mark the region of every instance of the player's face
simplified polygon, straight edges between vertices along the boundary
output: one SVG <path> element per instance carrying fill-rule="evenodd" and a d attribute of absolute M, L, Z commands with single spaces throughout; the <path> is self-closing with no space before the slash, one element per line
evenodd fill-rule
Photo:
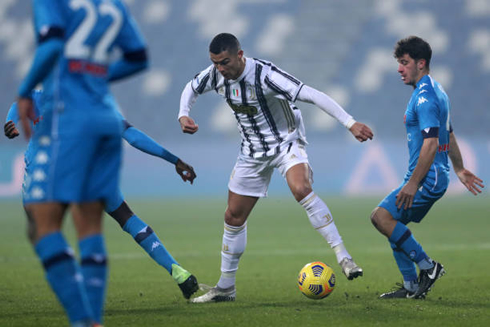
<path fill-rule="evenodd" d="M 397 60 L 399 64 L 398 68 L 398 72 L 401 76 L 401 80 L 407 85 L 411 85 L 415 87 L 417 83 L 425 74 L 425 60 L 423 59 L 416 61 L 412 58 L 411 58 L 409 54 L 405 54 Z"/>
<path fill-rule="evenodd" d="M 229 51 L 224 51 L 218 54 L 210 53 L 211 60 L 218 71 L 222 74 L 225 79 L 229 79 L 234 80 L 238 78 L 242 73 L 244 69 L 245 65 L 243 54 L 243 50 L 239 50 L 236 54 L 229 53 Z"/>

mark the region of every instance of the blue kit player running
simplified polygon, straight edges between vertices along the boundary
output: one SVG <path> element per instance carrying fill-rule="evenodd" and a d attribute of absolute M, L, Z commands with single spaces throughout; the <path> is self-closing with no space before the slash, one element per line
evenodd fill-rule
<path fill-rule="evenodd" d="M 124 199 L 121 190 L 117 190 L 105 204 L 105 211 L 118 222 L 122 229 L 131 235 L 134 239 L 150 256 L 155 262 L 166 269 L 177 283 L 186 299 L 198 290 L 197 279 L 186 270 L 182 268 L 166 249 L 154 231 L 132 211 Z M 175 165 L 176 171 L 181 177 L 184 182 L 188 181 L 192 184 L 196 176 L 192 167 L 168 151 L 143 132 L 131 125 L 121 116 L 125 127 L 122 137 L 130 144 L 141 151 L 163 159 Z M 9 110 L 4 128 L 5 134 L 8 138 L 13 139 L 19 135 L 16 125 L 18 119 L 16 102 Z M 26 170 L 25 176 L 36 176 L 40 171 L 32 171 L 32 154 L 39 151 L 34 147 L 43 147 L 37 142 L 32 142 L 32 138 L 25 155 Z M 36 188 L 35 184 L 44 182 L 39 177 L 24 181 L 23 201 L 28 201 L 31 195 L 25 190 Z M 35 114 L 35 122 L 42 120 L 39 110 L 42 91 L 37 90 L 32 92 Z M 24 206 L 28 220 L 28 236 L 32 243 L 35 238 L 35 227 L 29 214 L 28 208 Z M 35 131 L 37 123 L 32 127 Z M 33 139 L 37 133 L 33 132 Z"/>
<path fill-rule="evenodd" d="M 449 184 L 449 155 L 454 169 L 461 182 L 476 196 L 484 186 L 482 180 L 464 168 L 462 157 L 451 125 L 449 100 L 441 85 L 429 75 L 429 68 L 432 51 L 429 44 L 419 37 L 412 36 L 401 40 L 396 45 L 394 55 L 399 64 L 398 70 L 404 83 L 415 88 L 406 109 L 404 121 L 406 126 L 409 154 L 409 168 L 401 185 L 387 196 L 374 210 L 371 215 L 372 224 L 389 240 L 396 262 L 403 277 L 403 285 L 393 291 L 382 294 L 379 298 L 424 298 L 430 290 L 436 280 L 445 273 L 443 265 L 431 259 L 414 237 L 406 225 L 410 222 L 418 223 L 423 219 L 435 202 L 443 196 Z M 418 277 L 415 262 L 420 270 Z"/>
<path fill-rule="evenodd" d="M 35 225 L 35 250 L 41 261 L 49 284 L 66 312 L 72 326 L 87 326 L 102 322 L 107 276 L 107 258 L 102 231 L 102 219 L 104 206 L 117 190 L 121 157 L 121 139 L 123 125 L 112 102 L 109 87 L 110 81 L 127 77 L 147 67 L 146 45 L 134 21 L 122 1 L 78 0 L 33 0 L 33 20 L 37 46 L 31 68 L 19 87 L 17 102 L 19 117 L 27 139 L 31 136 L 30 120 L 36 118 L 31 93 L 37 84 L 42 83 L 44 92 L 39 101 L 43 119 L 37 122 L 36 133 L 30 142 L 37 143 L 30 164 L 33 174 L 25 177 L 27 181 L 40 181 L 36 185 L 27 183 L 25 204 Z M 62 218 L 70 204 L 80 246 L 81 266 L 75 259 L 73 251 L 61 233 Z M 122 54 L 116 61 L 110 62 L 111 52 L 116 49 Z"/>

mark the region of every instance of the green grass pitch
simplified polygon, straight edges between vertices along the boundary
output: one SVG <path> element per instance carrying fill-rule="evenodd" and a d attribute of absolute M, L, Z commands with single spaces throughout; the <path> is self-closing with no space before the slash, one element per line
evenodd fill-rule
<path fill-rule="evenodd" d="M 106 305 L 105 326 L 385 326 L 490 326 L 490 208 L 488 195 L 474 198 L 470 194 L 458 197 L 447 196 L 437 203 L 422 223 L 408 225 L 428 254 L 445 265 L 448 274 L 438 281 L 426 300 L 378 300 L 377 296 L 401 280 L 386 239 L 373 228 L 368 217 L 380 198 L 365 199 L 322 196 L 330 208 L 347 248 L 364 271 L 364 277 L 349 281 L 342 275 L 332 250 L 317 232 L 311 227 L 304 211 L 291 197 L 272 197 L 259 201 L 248 222 L 248 244 L 237 275 L 237 302 L 198 305 L 188 304 L 166 271 L 154 263 L 110 217 L 106 216 L 105 229 L 110 265 L 110 277 Z M 25 236 L 25 218 L 18 202 L 0 202 L 0 326 L 67 326 L 67 319 L 45 280 L 41 267 Z M 225 203 L 224 199 L 200 199 L 144 201 L 128 201 L 133 210 L 154 229 L 167 248 L 182 265 L 195 274 L 201 283 L 214 285 L 219 277 L 220 251 Z M 296 282 L 297 274 L 304 264 L 317 260 L 324 261 L 332 266 L 337 276 L 336 289 L 328 298 L 316 301 L 308 299 L 299 292 Z M 71 244 L 76 245 L 72 223 L 67 218 L 64 230 Z"/>

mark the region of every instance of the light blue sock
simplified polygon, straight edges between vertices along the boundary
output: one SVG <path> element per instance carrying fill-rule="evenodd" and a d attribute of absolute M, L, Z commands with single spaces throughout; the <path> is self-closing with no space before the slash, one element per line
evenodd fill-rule
<path fill-rule="evenodd" d="M 413 261 L 400 249 L 392 242 L 389 242 L 393 250 L 393 255 L 400 271 L 403 277 L 405 290 L 406 289 L 412 292 L 416 291 L 418 287 L 418 279 L 416 267 Z"/>
<path fill-rule="evenodd" d="M 166 249 L 160 240 L 150 227 L 136 215 L 134 215 L 123 225 L 123 230 L 132 235 L 135 240 L 150 256 L 156 262 L 167 270 L 171 275 L 172 271 L 172 264 L 178 264 L 176 261 Z"/>
<path fill-rule="evenodd" d="M 71 323 L 73 324 L 82 321 L 94 319 L 83 282 L 83 278 L 78 265 L 74 257 L 73 252 L 60 232 L 56 232 L 47 235 L 40 239 L 35 247 L 36 252 L 43 264 L 47 279 L 52 289 L 65 310 Z"/>
<path fill-rule="evenodd" d="M 108 271 L 107 266 L 107 256 L 103 236 L 99 234 L 96 234 L 80 240 L 79 245 L 81 256 L 81 270 L 84 277 L 85 286 L 92 310 L 94 314 L 94 320 L 98 323 L 102 324 L 103 316 Z"/>

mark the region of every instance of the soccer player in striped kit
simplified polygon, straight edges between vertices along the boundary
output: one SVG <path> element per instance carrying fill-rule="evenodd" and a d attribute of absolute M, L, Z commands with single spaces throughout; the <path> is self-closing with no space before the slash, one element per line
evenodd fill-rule
<path fill-rule="evenodd" d="M 236 296 L 235 283 L 239 260 L 246 247 L 247 229 L 246 221 L 254 206 L 260 197 L 265 197 L 273 170 L 277 168 L 286 179 L 294 197 L 305 209 L 312 225 L 327 241 L 334 250 L 343 272 L 349 280 L 362 276 L 363 271 L 353 260 L 343 243 L 328 207 L 312 190 L 312 174 L 305 149 L 306 142 L 304 127 L 300 110 L 293 105 L 296 100 L 314 104 L 339 121 L 361 142 L 372 139 L 373 134 L 370 128 L 364 124 L 357 122 L 333 100 L 325 94 L 304 84 L 294 77 L 278 68 L 272 62 L 246 57 L 236 37 L 225 32 L 214 37 L 209 47 L 212 64 L 200 73 L 188 83 L 182 93 L 178 118 L 183 132 L 192 134 L 198 131 L 198 125 L 188 116 L 192 106 L 199 95 L 213 90 L 226 101 L 234 113 L 242 139 L 240 152 L 229 182 L 228 206 L 225 213 L 224 230 L 221 258 L 221 276 L 216 286 L 212 288 L 205 294 L 192 300 L 195 303 L 229 301 L 234 301 Z"/>

